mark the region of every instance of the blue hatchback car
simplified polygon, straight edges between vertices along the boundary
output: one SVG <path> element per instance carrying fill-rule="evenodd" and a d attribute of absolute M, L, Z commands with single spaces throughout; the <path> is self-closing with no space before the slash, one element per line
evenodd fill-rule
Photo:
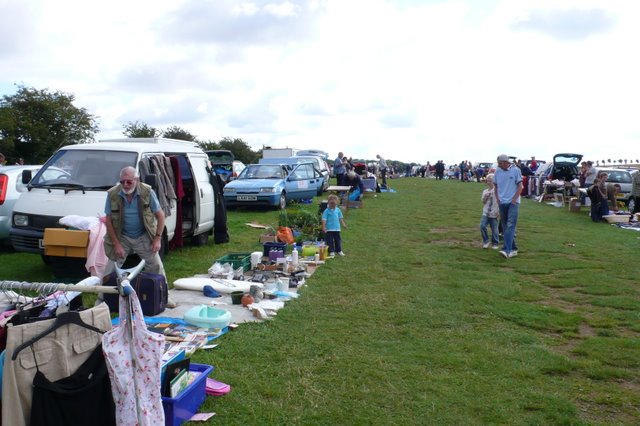
<path fill-rule="evenodd" d="M 295 165 L 275 164 L 249 164 L 239 176 L 224 187 L 224 198 L 226 206 L 253 205 L 271 206 L 283 209 L 290 200 L 311 199 L 322 191 L 323 175 L 310 163 L 304 163 Z"/>

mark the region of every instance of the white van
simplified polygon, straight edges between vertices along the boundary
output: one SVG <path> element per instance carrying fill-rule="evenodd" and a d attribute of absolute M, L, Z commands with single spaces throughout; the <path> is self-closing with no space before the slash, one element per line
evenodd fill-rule
<path fill-rule="evenodd" d="M 28 184 L 28 189 L 15 204 L 12 217 L 11 242 L 15 250 L 44 255 L 43 238 L 45 228 L 60 228 L 59 219 L 68 215 L 91 217 L 103 216 L 108 189 L 118 183 L 120 170 L 127 166 L 135 167 L 140 174 L 140 180 L 152 186 L 158 195 L 166 217 L 161 253 L 166 254 L 171 241 L 178 231 L 196 245 L 205 244 L 214 227 L 215 207 L 215 192 L 210 180 L 211 173 L 207 154 L 194 142 L 160 138 L 127 138 L 100 141 L 96 143 L 69 145 L 57 150 Z M 179 182 L 184 195 L 178 203 L 162 196 L 171 192 L 163 187 L 170 179 L 162 173 L 174 174 L 174 186 Z M 175 176 L 174 170 L 179 171 L 179 176 Z M 23 176 L 25 182 L 31 176 Z M 167 166 L 162 171 L 162 162 Z"/>

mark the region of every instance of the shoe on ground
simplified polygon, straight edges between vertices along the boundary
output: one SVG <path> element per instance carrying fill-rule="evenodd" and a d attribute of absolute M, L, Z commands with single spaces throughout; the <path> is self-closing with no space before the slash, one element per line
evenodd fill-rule
<path fill-rule="evenodd" d="M 342 251 L 341 250 L 338 254 L 341 256 L 345 256 L 345 253 Z"/>
<path fill-rule="evenodd" d="M 330 252 L 328 256 L 330 258 L 335 258 L 335 254 L 334 252 Z"/>
<path fill-rule="evenodd" d="M 489 242 L 485 242 L 487 243 L 484 243 L 482 247 L 484 248 L 482 249 L 486 249 L 490 247 L 490 243 Z"/>
<path fill-rule="evenodd" d="M 518 255 L 518 251 L 516 250 L 514 250 L 510 252 L 509 255 L 510 259 L 512 257 L 514 257 Z"/>
<path fill-rule="evenodd" d="M 498 245 L 494 245 L 493 244 L 492 249 L 496 250 L 500 248 L 499 247 Z"/>
<path fill-rule="evenodd" d="M 499 251 L 500 255 L 501 255 L 505 258 L 509 258 L 509 254 L 503 250 L 501 250 Z"/>

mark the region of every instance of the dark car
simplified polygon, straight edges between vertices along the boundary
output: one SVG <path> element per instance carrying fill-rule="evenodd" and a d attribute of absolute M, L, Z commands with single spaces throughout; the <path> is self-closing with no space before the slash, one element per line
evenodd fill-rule
<path fill-rule="evenodd" d="M 209 150 L 204 152 L 208 155 L 212 168 L 216 174 L 220 176 L 223 182 L 226 183 L 230 181 L 233 174 L 233 163 L 235 158 L 232 152 L 228 150 Z"/>
<path fill-rule="evenodd" d="M 550 180 L 558 180 L 571 181 L 579 177 L 580 172 L 578 166 L 583 156 L 581 154 L 565 153 L 555 154 L 548 178 Z"/>

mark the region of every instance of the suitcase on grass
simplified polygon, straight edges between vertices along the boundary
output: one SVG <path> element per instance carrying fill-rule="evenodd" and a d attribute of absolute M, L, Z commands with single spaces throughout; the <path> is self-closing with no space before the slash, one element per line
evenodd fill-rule
<path fill-rule="evenodd" d="M 164 276 L 145 272 L 141 272 L 132 280 L 131 285 L 137 295 L 141 305 L 144 316 L 154 316 L 162 313 L 165 309 L 168 299 L 168 286 Z M 119 296 L 116 294 L 104 294 L 104 299 L 112 313 L 119 313 Z M 115 271 L 104 278 L 103 285 L 108 286 L 116 286 L 117 283 Z"/>

